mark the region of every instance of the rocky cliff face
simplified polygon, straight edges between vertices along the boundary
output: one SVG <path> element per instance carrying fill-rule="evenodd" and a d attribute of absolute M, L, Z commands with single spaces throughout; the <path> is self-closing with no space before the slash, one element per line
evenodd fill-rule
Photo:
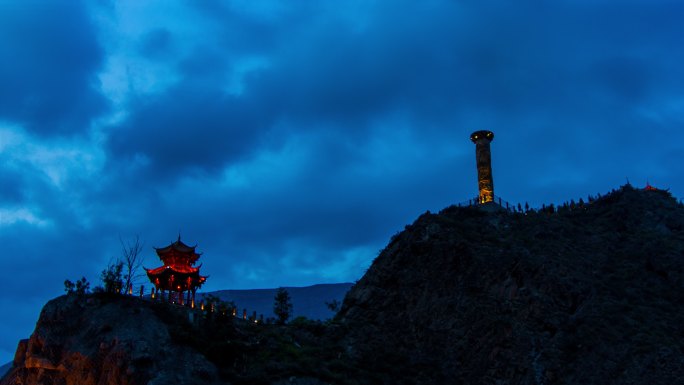
<path fill-rule="evenodd" d="M 0 384 L 90 385 L 189 384 L 211 384 L 217 380 L 217 369 L 203 356 L 188 347 L 179 345 L 172 341 L 167 324 L 156 314 L 151 306 L 142 306 L 136 298 L 96 296 L 80 297 L 76 295 L 61 296 L 47 303 L 42 311 L 34 332 L 29 339 L 20 342 L 15 356 L 13 368 Z M 177 315 L 187 320 L 187 312 Z"/>
<path fill-rule="evenodd" d="M 340 326 L 298 318 L 288 325 L 260 324 L 233 318 L 228 312 L 202 312 L 161 302 L 153 302 L 123 295 L 92 294 L 80 296 L 73 294 L 53 299 L 45 305 L 30 340 L 20 341 L 11 371 L 0 381 L 0 385 L 118 385 L 221 384 L 244 385 L 305 385 L 350 384 L 347 374 L 356 372 L 341 346 L 345 332 Z"/>
<path fill-rule="evenodd" d="M 391 240 L 362 279 L 348 293 L 339 317 L 350 329 L 350 344 L 358 363 L 367 370 L 379 372 L 376 383 L 555 384 L 681 384 L 684 369 L 684 208 L 665 192 L 636 190 L 628 186 L 591 203 L 554 212 L 520 214 L 453 207 L 436 214 L 426 213 Z"/>

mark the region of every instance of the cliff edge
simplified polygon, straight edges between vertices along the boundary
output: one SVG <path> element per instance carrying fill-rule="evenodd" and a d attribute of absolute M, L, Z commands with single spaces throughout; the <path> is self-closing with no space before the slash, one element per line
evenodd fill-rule
<path fill-rule="evenodd" d="M 151 305 L 133 297 L 98 295 L 80 296 L 72 294 L 59 297 L 48 302 L 44 307 L 31 338 L 19 342 L 12 369 L 0 384 L 56 384 L 102 385 L 179 384 L 212 384 L 218 379 L 216 368 L 203 356 L 191 348 L 174 343 L 169 332 L 169 325 Z M 189 325 L 188 315 L 184 310 L 173 322 L 180 320 Z"/>

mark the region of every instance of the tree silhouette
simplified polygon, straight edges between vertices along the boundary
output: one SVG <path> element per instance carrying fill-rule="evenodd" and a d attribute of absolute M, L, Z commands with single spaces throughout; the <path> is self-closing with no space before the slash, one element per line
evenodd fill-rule
<path fill-rule="evenodd" d="M 140 242 L 139 237 L 136 235 L 135 239 L 131 242 L 124 242 L 121 238 L 119 238 L 122 250 L 122 259 L 119 261 L 123 263 L 122 280 L 123 278 L 123 290 L 126 291 L 130 289 L 135 282 L 137 278 L 141 276 L 140 272 L 142 265 L 142 257 L 141 253 L 143 246 Z"/>
<path fill-rule="evenodd" d="M 121 293 L 123 289 L 123 280 L 122 276 L 123 262 L 118 261 L 109 265 L 106 269 L 101 272 L 101 279 L 103 283 L 104 287 L 104 291 L 108 293 Z"/>
<path fill-rule="evenodd" d="M 82 277 L 81 279 L 76 281 L 75 283 L 69 280 L 65 280 L 64 284 L 67 294 L 75 293 L 81 295 L 87 294 L 90 290 L 90 285 L 86 278 Z"/>
<path fill-rule="evenodd" d="M 339 311 L 341 303 L 336 299 L 334 299 L 330 302 L 325 302 L 326 307 L 333 312 L 336 313 Z"/>
<path fill-rule="evenodd" d="M 285 324 L 292 314 L 293 306 L 291 302 L 291 298 L 287 290 L 282 287 L 278 289 L 274 298 L 274 306 L 273 310 L 275 315 L 277 319 L 277 324 Z"/>

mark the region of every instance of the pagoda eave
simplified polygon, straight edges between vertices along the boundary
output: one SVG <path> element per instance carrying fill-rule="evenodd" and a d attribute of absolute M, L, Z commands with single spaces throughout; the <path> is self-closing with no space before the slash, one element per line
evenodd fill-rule
<path fill-rule="evenodd" d="M 179 272 L 169 268 L 162 268 L 162 271 L 158 272 L 154 271 L 159 269 L 148 270 L 147 273 L 149 279 L 159 290 L 176 291 L 180 291 L 195 290 L 201 287 L 208 277 L 200 275 L 198 270 L 193 272 Z"/>

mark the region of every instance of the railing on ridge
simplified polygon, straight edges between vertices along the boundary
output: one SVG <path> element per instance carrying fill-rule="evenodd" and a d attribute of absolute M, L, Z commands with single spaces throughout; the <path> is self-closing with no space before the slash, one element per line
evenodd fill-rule
<path fill-rule="evenodd" d="M 516 212 L 516 205 L 510 203 L 504 200 L 500 197 L 495 195 L 493 202 L 497 204 L 502 208 L 510 212 Z M 480 203 L 479 196 L 456 204 L 457 207 L 479 206 L 483 204 Z"/>
<path fill-rule="evenodd" d="M 145 285 L 140 285 L 140 291 L 134 290 L 132 283 L 126 292 L 121 295 L 135 296 L 147 301 L 162 303 L 174 306 L 187 308 L 189 310 L 206 313 L 220 313 L 216 303 L 209 301 L 205 302 L 204 297 L 196 303 L 194 298 L 189 300 L 185 299 L 181 302 L 175 292 L 167 292 L 163 293 L 152 288 L 150 294 L 145 294 Z M 227 313 L 224 311 L 223 316 L 229 315 L 236 319 L 240 319 L 255 323 L 264 323 L 264 315 L 260 314 L 257 318 L 257 312 L 253 311 L 249 314 L 246 307 L 240 314 L 237 305 L 233 308 L 224 310 L 231 310 Z"/>

